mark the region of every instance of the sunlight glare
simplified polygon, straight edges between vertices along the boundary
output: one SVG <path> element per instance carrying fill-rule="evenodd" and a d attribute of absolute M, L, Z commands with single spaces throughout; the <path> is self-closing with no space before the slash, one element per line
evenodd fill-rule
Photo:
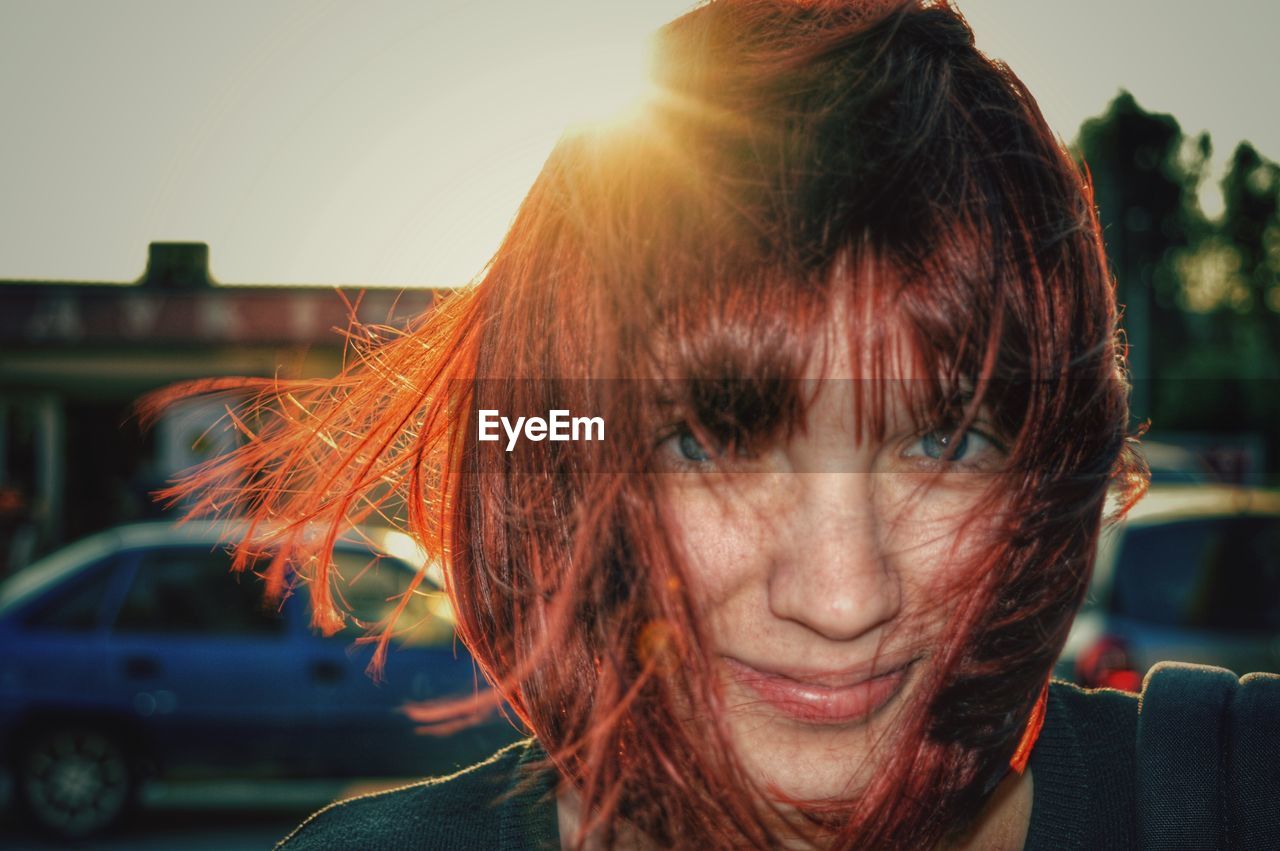
<path fill-rule="evenodd" d="M 651 76 L 652 48 L 651 38 L 603 42 L 575 52 L 566 75 L 566 85 L 548 92 L 549 108 L 562 116 L 564 127 L 574 129 L 597 128 L 624 122 L 635 117 L 653 97 L 656 89 Z"/>

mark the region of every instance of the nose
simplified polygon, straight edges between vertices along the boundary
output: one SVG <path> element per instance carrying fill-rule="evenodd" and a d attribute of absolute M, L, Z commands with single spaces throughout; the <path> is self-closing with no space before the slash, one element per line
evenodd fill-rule
<path fill-rule="evenodd" d="M 875 474 L 868 472 L 800 473 L 799 496 L 783 514 L 787 533 L 776 536 L 768 582 L 769 608 L 775 617 L 795 622 L 831 640 L 850 641 L 868 633 L 897 617 L 901 607 L 900 577 L 884 548 L 874 500 Z"/>

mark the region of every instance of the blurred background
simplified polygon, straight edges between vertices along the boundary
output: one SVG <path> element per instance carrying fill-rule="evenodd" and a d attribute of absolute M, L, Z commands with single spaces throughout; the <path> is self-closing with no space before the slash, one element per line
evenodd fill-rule
<path fill-rule="evenodd" d="M 469 659 L 453 642 L 448 607 L 428 593 L 380 683 L 365 675 L 370 649 L 353 630 L 325 640 L 308 629 L 304 595 L 264 612 L 256 584 L 224 582 L 227 567 L 206 528 L 173 529 L 147 495 L 172 474 L 231 446 L 219 405 L 184 405 L 144 433 L 129 414 L 137 395 L 179 379 L 217 375 L 327 376 L 338 370 L 350 320 L 397 327 L 482 270 L 540 165 L 565 125 L 604 118 L 641 90 L 645 34 L 687 8 L 687 2 L 391 2 L 49 3 L 0 0 L 0 409 L 0 846 L 43 848 L 265 848 L 314 808 L 338 797 L 461 766 L 513 737 L 500 720 L 452 741 L 415 736 L 398 708 L 404 701 L 468 691 L 474 678 Z M 1194 4 L 957 0 L 987 53 L 1010 63 L 1093 178 L 1130 344 L 1135 422 L 1148 421 L 1153 490 L 1124 523 L 1104 535 L 1093 588 L 1056 673 L 1080 683 L 1137 689 L 1148 665 L 1166 658 L 1280 672 L 1280 165 L 1280 117 L 1274 109 L 1280 6 L 1240 0 L 1208 9 Z M 409 541 L 375 530 L 343 547 L 357 612 L 372 621 L 415 572 L 433 571 Z"/>

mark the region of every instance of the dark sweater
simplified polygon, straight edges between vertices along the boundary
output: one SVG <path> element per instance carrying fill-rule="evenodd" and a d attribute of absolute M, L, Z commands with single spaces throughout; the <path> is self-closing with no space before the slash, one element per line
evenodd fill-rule
<path fill-rule="evenodd" d="M 560 848 L 553 781 L 548 773 L 533 775 L 525 766 L 544 755 L 533 739 L 508 746 L 487 760 L 450 777 L 428 780 L 399 789 L 339 802 L 313 815 L 277 846 L 277 851 L 432 849 L 484 849 L 490 851 Z M 1139 708 L 1138 696 L 1110 689 L 1088 690 L 1060 681 L 1052 681 L 1044 725 L 1029 762 L 1033 777 L 1033 807 L 1026 845 L 1027 851 L 1126 849 L 1138 847 L 1135 826 L 1135 745 Z M 534 778 L 532 785 L 507 796 L 521 776 Z"/>

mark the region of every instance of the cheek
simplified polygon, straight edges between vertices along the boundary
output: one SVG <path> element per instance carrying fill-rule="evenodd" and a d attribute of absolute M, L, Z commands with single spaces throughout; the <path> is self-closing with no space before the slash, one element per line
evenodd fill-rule
<path fill-rule="evenodd" d="M 777 489 L 688 486 L 679 486 L 669 489 L 668 500 L 676 525 L 675 532 L 686 553 L 687 577 L 695 602 L 705 608 L 714 610 L 744 592 L 753 581 L 766 573 L 769 546 L 783 531 L 773 520 L 781 516 Z"/>
<path fill-rule="evenodd" d="M 982 492 L 972 489 L 939 486 L 924 490 L 918 481 L 894 481 L 887 476 L 877 500 L 885 558 L 893 564 L 903 583 L 933 597 L 973 585 L 973 573 L 1000 539 L 999 509 L 986 507 Z"/>

